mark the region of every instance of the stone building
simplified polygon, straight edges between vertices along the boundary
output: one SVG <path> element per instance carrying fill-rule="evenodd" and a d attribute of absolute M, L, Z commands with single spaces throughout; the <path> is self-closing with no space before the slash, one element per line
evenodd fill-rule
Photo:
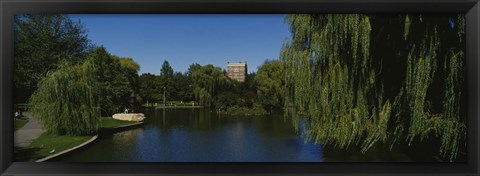
<path fill-rule="evenodd" d="M 227 69 L 227 73 L 229 78 L 236 80 L 240 82 L 244 82 L 246 80 L 247 72 L 247 64 L 246 62 L 232 63 L 228 62 Z"/>

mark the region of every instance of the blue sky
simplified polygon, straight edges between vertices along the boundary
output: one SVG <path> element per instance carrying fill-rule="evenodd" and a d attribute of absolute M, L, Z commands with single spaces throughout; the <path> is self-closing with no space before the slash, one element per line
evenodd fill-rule
<path fill-rule="evenodd" d="M 69 16 L 75 21 L 80 20 L 86 27 L 89 39 L 96 45 L 103 45 L 112 54 L 124 57 L 132 57 L 141 67 L 140 73 L 146 73 L 159 74 L 162 63 L 166 58 L 175 71 L 185 72 L 191 63 L 198 63 L 202 65 L 211 64 L 225 69 L 228 61 L 232 62 L 247 61 L 249 72 L 256 71 L 258 66 L 262 64 L 266 59 L 278 59 L 283 42 L 291 36 L 287 26 L 284 22 L 284 15 L 277 14 L 255 15 L 222 15 L 218 14 L 212 15 L 175 15 L 171 14 L 145 15 L 130 15 L 78 14 Z"/>

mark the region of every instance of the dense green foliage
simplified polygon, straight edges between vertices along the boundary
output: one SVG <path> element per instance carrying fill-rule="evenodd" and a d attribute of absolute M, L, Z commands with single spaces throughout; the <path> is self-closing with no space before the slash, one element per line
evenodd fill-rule
<path fill-rule="evenodd" d="M 285 65 L 286 97 L 285 101 L 286 117 L 292 117 L 297 125 L 301 116 L 304 120 L 304 126 L 308 139 L 325 144 L 331 144 L 343 148 L 347 148 L 352 145 L 359 146 L 364 153 L 379 142 L 394 144 L 404 141 L 409 143 L 416 139 L 423 140 L 432 136 L 438 136 L 441 140 L 440 152 L 445 155 L 450 151 L 450 159 L 454 159 L 459 147 L 461 139 L 465 134 L 465 116 L 461 114 L 461 94 L 463 90 L 462 75 L 463 46 L 462 42 L 464 27 L 463 16 L 448 17 L 436 17 L 417 15 L 402 15 L 398 17 L 355 14 L 323 14 L 319 15 L 288 15 L 286 20 L 293 35 L 293 39 L 285 44 L 281 54 L 281 60 Z M 444 67 L 437 67 L 438 63 L 444 62 Z M 445 87 L 433 90 L 432 86 Z M 455 21 L 455 28 L 449 25 Z"/>
<path fill-rule="evenodd" d="M 193 83 L 186 74 L 183 74 L 179 72 L 175 72 L 174 77 L 174 85 L 173 83 L 174 90 L 172 94 L 172 99 L 174 100 L 186 102 L 195 100 L 194 99 L 193 87 Z"/>
<path fill-rule="evenodd" d="M 131 109 L 130 104 L 130 95 L 134 92 L 135 88 L 131 86 L 136 84 L 135 82 L 138 76 L 136 64 L 132 61 L 126 61 L 131 63 L 129 65 L 122 66 L 120 58 L 112 56 L 111 54 L 107 52 L 105 48 L 100 47 L 94 49 L 88 54 L 87 58 L 93 60 L 95 65 L 97 68 L 94 74 L 97 79 L 99 85 L 100 91 L 100 97 L 99 104 L 100 102 L 101 111 L 103 116 L 110 116 L 115 113 L 123 112 L 124 108 L 128 108 Z"/>
<path fill-rule="evenodd" d="M 168 63 L 168 61 L 164 61 L 161 71 L 161 75 L 156 75 L 149 73 L 145 73 L 140 76 L 139 85 L 139 93 L 143 103 L 150 104 L 155 103 L 159 103 L 163 104 L 164 94 L 165 92 L 166 103 L 173 101 L 177 101 L 188 102 L 194 100 L 193 85 L 193 80 L 191 75 L 193 71 L 184 73 L 178 72 L 174 72 Z M 193 67 L 193 63 L 191 67 Z"/>
<path fill-rule="evenodd" d="M 142 100 L 142 102 L 148 104 L 156 102 L 160 102 L 163 98 L 163 87 L 161 83 L 160 77 L 149 73 L 145 73 L 141 75 L 140 74 L 139 83 L 139 94 Z"/>
<path fill-rule="evenodd" d="M 82 135 L 95 133 L 98 129 L 99 118 L 101 114 L 109 116 L 122 111 L 124 107 L 130 108 L 130 96 L 137 88 L 138 76 L 137 72 L 139 67 L 133 60 L 126 58 L 120 58 L 109 54 L 102 46 L 91 50 L 86 57 L 87 59 L 81 64 L 67 63 L 62 64 L 43 79 L 39 85 L 39 87 L 33 95 L 29 103 L 30 111 L 41 120 L 43 126 L 50 134 L 65 135 Z"/>
<path fill-rule="evenodd" d="M 85 33 L 84 26 L 80 23 L 74 22 L 65 15 L 18 15 L 15 19 L 15 97 L 17 102 L 23 102 L 29 100 L 29 111 L 39 118 L 48 133 L 62 135 L 79 135 L 95 133 L 98 129 L 100 113 L 108 116 L 121 111 L 123 107 L 129 107 L 130 94 L 138 92 L 138 77 L 139 65 L 130 58 L 125 58 L 114 56 L 107 52 L 104 47 L 92 47 Z"/>
<path fill-rule="evenodd" d="M 266 61 L 263 65 L 259 67 L 257 74 L 255 77 L 255 81 L 257 84 L 258 91 L 257 89 L 258 100 L 266 109 L 270 111 L 282 109 L 284 104 L 285 92 L 285 83 L 284 78 L 283 63 L 279 61 Z"/>
<path fill-rule="evenodd" d="M 44 15 L 37 14 L 35 15 L 19 15 L 15 16 L 14 41 L 14 51 L 15 59 L 14 66 L 15 72 L 14 76 L 15 98 L 15 103 L 25 103 L 36 89 L 39 81 L 44 78 L 48 71 L 55 70 L 62 61 L 75 62 L 80 63 L 90 47 L 89 41 L 84 27 L 81 23 L 73 21 L 64 15 Z"/>
<path fill-rule="evenodd" d="M 165 91 L 165 101 L 172 99 L 173 97 L 172 93 L 175 91 L 175 87 L 174 86 L 175 82 L 174 77 L 174 73 L 173 68 L 172 68 L 167 60 L 165 60 L 162 65 L 160 72 L 160 80 L 163 87 Z"/>
<path fill-rule="evenodd" d="M 99 85 L 96 78 L 96 70 L 98 69 L 92 60 L 87 60 L 83 63 L 78 65 L 61 64 L 56 71 L 48 73 L 46 78 L 39 83 L 39 87 L 32 96 L 29 105 L 30 110 L 34 117 L 39 119 L 47 133 L 58 135 L 82 135 L 96 133 L 100 124 L 100 112 L 99 101 L 100 97 L 99 90 Z"/>
<path fill-rule="evenodd" d="M 262 72 L 262 78 L 256 79 L 256 73 L 248 74 L 245 82 L 238 82 L 229 78 L 226 72 L 220 68 L 209 64 L 203 66 L 195 63 L 191 64 L 185 73 L 176 72 L 169 66 L 168 61 L 164 61 L 160 75 L 156 75 L 145 73 L 140 76 L 140 93 L 143 103 L 151 105 L 153 102 L 162 104 L 163 100 L 164 86 L 166 95 L 170 96 L 171 100 L 167 98 L 166 104 L 173 101 L 180 102 L 188 102 L 195 101 L 197 106 L 198 105 L 213 109 L 221 114 L 236 115 L 259 115 L 268 113 L 264 107 L 268 107 L 270 111 L 281 109 L 281 103 L 283 99 L 281 92 L 274 92 L 283 88 L 281 85 L 284 82 L 275 82 L 283 80 L 281 70 L 277 67 L 281 66 L 279 61 L 269 61 L 265 63 L 265 67 Z M 263 86 L 261 92 L 265 94 L 260 99 L 257 93 L 258 86 Z M 276 101 L 270 101 L 271 97 L 270 93 L 275 95 Z M 173 84 L 173 89 L 168 88 L 168 84 Z M 274 71 L 273 78 L 269 72 Z"/>
<path fill-rule="evenodd" d="M 140 71 L 140 65 L 133 60 L 132 58 L 124 57 L 120 57 L 113 55 L 112 57 L 119 62 L 125 77 L 126 77 L 129 83 L 129 86 L 135 94 L 139 92 L 138 87 L 139 89 L 139 78 L 138 71 Z"/>
<path fill-rule="evenodd" d="M 224 90 L 229 88 L 232 84 L 232 80 L 228 78 L 226 74 L 222 70 L 222 69 L 209 64 L 210 65 L 203 66 L 195 70 L 192 74 L 192 78 L 194 89 L 193 89 L 196 101 L 197 99 L 200 105 L 209 107 L 213 105 L 214 99 L 218 95 Z"/>
<path fill-rule="evenodd" d="M 268 114 L 268 113 L 263 107 L 258 104 L 253 104 L 251 107 L 239 105 L 233 105 L 225 108 L 224 110 L 220 111 L 219 110 L 219 114 L 224 114 L 232 116 L 258 116 Z"/>

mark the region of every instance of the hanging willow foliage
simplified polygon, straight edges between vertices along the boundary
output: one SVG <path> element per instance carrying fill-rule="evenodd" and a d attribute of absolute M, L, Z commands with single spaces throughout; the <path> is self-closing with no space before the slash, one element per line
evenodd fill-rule
<path fill-rule="evenodd" d="M 294 122 L 298 124 L 298 114 L 304 117 L 307 138 L 323 144 L 332 144 L 345 149 L 352 144 L 359 144 L 363 151 L 367 151 L 378 141 L 386 141 L 386 130 L 392 105 L 388 101 L 384 101 L 375 86 L 376 80 L 375 71 L 371 65 L 372 61 L 370 55 L 370 19 L 365 15 L 350 14 L 330 15 L 289 15 L 286 20 L 290 25 L 294 40 L 284 46 L 281 59 L 285 63 L 287 88 L 286 103 L 286 114 L 294 118 Z"/>
<path fill-rule="evenodd" d="M 223 73 L 220 67 L 215 67 L 210 64 L 208 65 L 202 66 L 193 72 L 192 74 L 194 90 L 195 99 L 203 106 L 210 107 L 212 104 L 213 98 L 219 93 L 219 88 L 224 87 L 228 88 L 230 84 L 229 80 L 225 73 Z"/>
<path fill-rule="evenodd" d="M 295 126 L 299 129 L 299 119 L 303 118 L 303 127 L 308 139 L 318 143 L 329 144 L 342 148 L 347 148 L 352 145 L 359 147 L 362 152 L 366 152 L 379 142 L 395 144 L 403 140 L 410 142 L 419 136 L 421 141 L 433 133 L 440 137 L 442 144 L 440 151 L 443 155 L 450 151 L 451 160 L 455 158 L 460 137 L 464 131 L 464 125 L 460 121 L 459 109 L 460 103 L 462 68 L 462 58 L 461 53 L 454 53 L 446 61 L 444 70 L 447 75 L 445 86 L 444 114 L 431 113 L 431 105 L 427 98 L 429 88 L 436 74 L 440 41 L 436 26 L 421 28 L 416 26 L 430 26 L 419 16 L 414 22 L 410 16 L 405 16 L 403 26 L 405 30 L 399 32 L 399 39 L 403 39 L 407 42 L 404 48 L 407 52 L 403 60 L 406 64 L 404 80 L 397 80 L 403 83 L 396 96 L 384 99 L 385 95 L 381 75 L 383 64 L 373 58 L 383 58 L 371 56 L 371 52 L 375 53 L 375 48 L 370 48 L 372 27 L 370 17 L 362 14 L 330 14 L 310 15 L 296 14 L 286 16 L 286 21 L 290 26 L 292 40 L 284 44 L 280 57 L 285 67 L 285 116 L 293 119 Z M 424 32 L 425 36 L 413 36 L 412 26 Z"/>
<path fill-rule="evenodd" d="M 444 68 L 447 74 L 447 78 L 445 86 L 446 88 L 444 99 L 444 120 L 442 124 L 440 124 L 442 129 L 440 133 L 442 145 L 440 149 L 441 153 L 445 155 L 450 151 L 450 155 L 455 158 L 458 152 L 461 139 L 463 135 L 464 140 L 466 136 L 466 125 L 462 121 L 460 112 L 462 88 L 463 83 L 462 70 L 463 63 L 462 59 L 464 58 L 463 51 L 458 52 L 451 52 L 449 59 L 446 59 L 444 66 Z"/>
<path fill-rule="evenodd" d="M 96 133 L 99 128 L 100 120 L 100 110 L 98 100 L 98 88 L 96 84 L 95 66 L 92 61 L 86 60 L 83 64 L 77 65 L 61 64 L 57 70 L 48 74 L 39 84 L 39 87 L 32 96 L 29 102 L 29 107 L 34 117 L 39 119 L 43 127 L 46 129 L 47 133 L 61 135 L 82 135 Z"/>
<path fill-rule="evenodd" d="M 426 98 L 428 89 L 434 77 L 436 68 L 436 54 L 439 44 L 438 35 L 436 32 L 431 36 L 427 34 L 420 47 L 418 53 L 414 44 L 407 59 L 407 66 L 405 92 L 406 99 L 405 103 L 409 104 L 411 121 L 410 124 L 408 140 L 411 142 L 415 136 L 419 135 L 422 141 L 435 127 L 438 121 L 428 112 L 424 112 L 427 110 L 427 102 Z"/>

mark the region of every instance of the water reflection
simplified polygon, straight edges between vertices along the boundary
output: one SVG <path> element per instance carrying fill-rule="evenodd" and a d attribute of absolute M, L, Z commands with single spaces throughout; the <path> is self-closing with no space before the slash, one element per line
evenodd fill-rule
<path fill-rule="evenodd" d="M 440 145 L 430 142 L 423 144 L 413 144 L 409 146 L 396 146 L 391 151 L 389 146 L 379 145 L 364 154 L 360 153 L 358 149 L 351 147 L 347 150 L 340 149 L 329 146 L 324 146 L 310 142 L 305 142 L 305 136 L 301 129 L 297 135 L 290 121 L 284 119 L 283 114 L 252 117 L 232 117 L 220 116 L 206 109 L 187 109 L 149 109 L 145 111 L 146 119 L 143 127 L 117 133 L 101 135 L 95 143 L 82 149 L 53 160 L 51 161 L 72 162 L 413 162 L 438 162 L 438 152 L 431 149 L 430 145 Z"/>
<path fill-rule="evenodd" d="M 108 135 L 101 136 L 97 142 L 85 148 L 57 159 L 55 161 L 87 162 L 91 161 L 98 162 L 217 162 L 319 162 L 323 161 L 322 145 L 305 143 L 303 137 L 296 134 L 294 129 L 290 122 L 284 120 L 283 115 L 273 115 L 257 117 L 233 117 L 219 116 L 207 109 L 187 109 L 149 109 L 145 111 L 146 118 L 144 126 L 140 128 Z"/>

